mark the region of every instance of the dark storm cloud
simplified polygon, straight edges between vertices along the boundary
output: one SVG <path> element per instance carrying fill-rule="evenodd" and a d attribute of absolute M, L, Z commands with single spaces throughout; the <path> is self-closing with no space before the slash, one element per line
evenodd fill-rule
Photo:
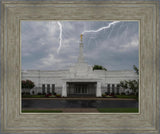
<path fill-rule="evenodd" d="M 58 25 L 56 21 L 22 21 L 21 27 L 22 31 L 21 30 L 22 44 L 22 69 L 35 69 L 52 70 L 63 69 L 68 68 L 70 64 L 74 64 L 77 60 L 79 50 L 80 34 L 86 30 L 96 30 L 102 27 L 106 27 L 112 21 L 61 21 L 62 26 L 63 30 L 62 35 L 62 45 L 58 54 L 57 50 L 59 46 L 59 34 L 60 30 Z M 99 32 L 95 33 L 90 32 L 83 35 L 84 51 L 85 59 L 90 65 L 99 64 L 108 68 L 106 69 L 112 70 L 131 69 L 134 64 L 138 66 L 138 51 L 139 43 L 138 22 L 134 21 L 130 22 L 126 21 L 123 21 L 111 26 L 109 29 L 105 29 Z"/>
<path fill-rule="evenodd" d="M 88 60 L 90 64 L 100 64 L 106 67 L 110 70 L 127 69 L 132 69 L 132 67 L 134 64 L 138 66 L 138 49 L 139 45 L 138 38 L 138 23 L 132 22 L 122 22 L 113 27 L 106 32 L 109 32 L 104 35 L 102 33 L 103 32 L 97 33 L 100 35 L 97 35 L 89 42 L 87 48 L 85 50 L 86 57 Z M 107 37 L 103 39 L 103 36 L 104 36 Z"/>

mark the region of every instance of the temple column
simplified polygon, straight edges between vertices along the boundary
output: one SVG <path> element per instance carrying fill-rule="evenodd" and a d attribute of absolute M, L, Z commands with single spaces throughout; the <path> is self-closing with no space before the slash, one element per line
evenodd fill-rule
<path fill-rule="evenodd" d="M 62 91 L 62 97 L 67 97 L 67 93 L 66 82 L 63 84 Z"/>
<path fill-rule="evenodd" d="M 52 95 L 52 85 L 50 83 L 50 92 Z"/>
<path fill-rule="evenodd" d="M 110 94 L 112 94 L 112 84 L 110 84 Z"/>
<path fill-rule="evenodd" d="M 114 93 L 117 94 L 117 84 L 115 84 L 115 86 Z"/>
<path fill-rule="evenodd" d="M 96 96 L 97 97 L 101 97 L 102 96 L 101 89 L 101 84 L 102 83 L 98 82 L 97 83 Z"/>
<path fill-rule="evenodd" d="M 45 86 L 45 92 L 47 95 L 47 83 Z"/>

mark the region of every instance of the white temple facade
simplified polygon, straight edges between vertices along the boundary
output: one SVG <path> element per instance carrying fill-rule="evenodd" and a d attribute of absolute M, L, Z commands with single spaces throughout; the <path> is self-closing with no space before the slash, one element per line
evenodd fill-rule
<path fill-rule="evenodd" d="M 79 51 L 79 55 L 77 63 L 69 68 L 70 69 L 62 70 L 45 71 L 43 70 L 32 70 L 22 71 L 21 74 L 22 80 L 30 80 L 34 82 L 35 86 L 30 92 L 31 94 L 46 93 L 55 93 L 59 94 L 63 97 L 71 97 L 75 96 L 80 97 L 91 96 L 96 97 L 100 97 L 106 92 L 110 94 L 112 93 L 116 94 L 124 92 L 124 89 L 123 89 L 119 87 L 120 81 L 125 80 L 137 80 L 138 76 L 134 71 L 130 70 L 122 70 L 112 71 L 106 70 L 108 71 L 102 70 L 93 70 L 92 67 L 87 64 L 84 59 L 83 53 L 83 49 L 82 36 Z"/>

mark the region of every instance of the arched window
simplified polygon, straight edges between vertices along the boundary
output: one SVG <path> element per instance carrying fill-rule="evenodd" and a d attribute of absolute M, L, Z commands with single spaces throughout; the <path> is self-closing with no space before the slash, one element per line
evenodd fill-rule
<path fill-rule="evenodd" d="M 45 91 L 45 84 L 42 84 L 42 92 L 44 95 Z"/>
<path fill-rule="evenodd" d="M 107 92 L 110 93 L 110 84 L 108 84 L 107 87 Z"/>
<path fill-rule="evenodd" d="M 119 90 L 120 86 L 121 85 L 117 84 L 117 94 L 119 94 Z"/>
<path fill-rule="evenodd" d="M 47 93 L 50 93 L 50 84 L 47 84 Z"/>
<path fill-rule="evenodd" d="M 114 83 L 113 85 L 112 83 L 112 93 L 116 92 L 114 91 L 115 87 Z"/>
<path fill-rule="evenodd" d="M 52 94 L 55 93 L 55 84 L 52 84 Z"/>

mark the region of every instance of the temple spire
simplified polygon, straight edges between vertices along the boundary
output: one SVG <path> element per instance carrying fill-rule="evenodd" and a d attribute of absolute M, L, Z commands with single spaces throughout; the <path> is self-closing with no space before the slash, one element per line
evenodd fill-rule
<path fill-rule="evenodd" d="M 82 43 L 83 34 L 80 35 L 81 41 Z"/>
<path fill-rule="evenodd" d="M 78 63 L 84 63 L 83 50 L 83 42 L 82 41 L 83 35 L 81 34 L 80 36 L 81 40 L 80 44 L 79 51 Z"/>

